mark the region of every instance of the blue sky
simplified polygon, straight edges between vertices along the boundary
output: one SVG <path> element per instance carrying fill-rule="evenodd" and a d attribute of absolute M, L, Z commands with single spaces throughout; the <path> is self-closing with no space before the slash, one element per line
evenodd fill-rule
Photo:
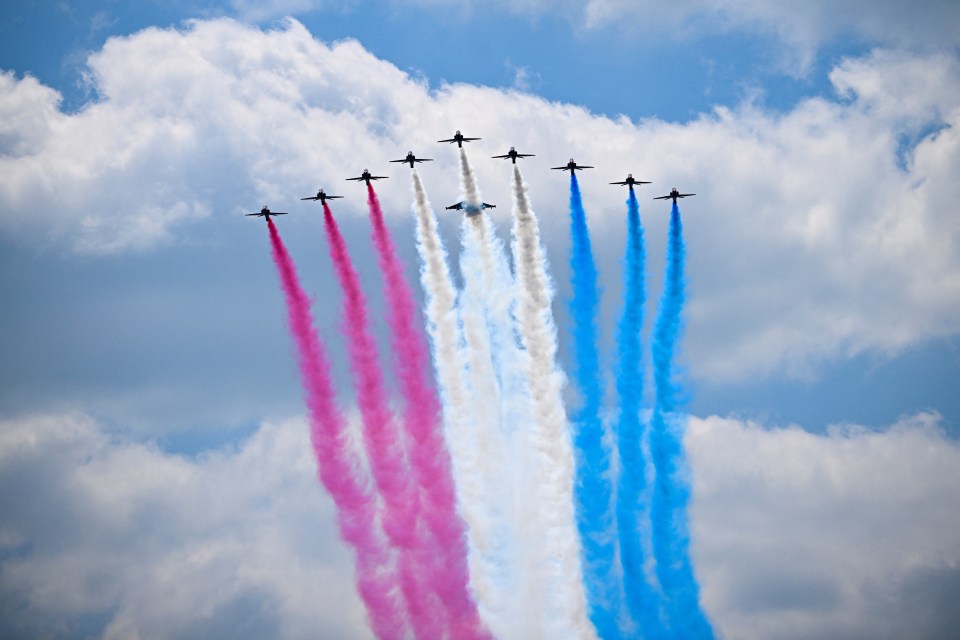
<path fill-rule="evenodd" d="M 846 446 L 914 446 L 918 486 L 938 496 L 956 477 L 924 477 L 925 441 L 949 460 L 960 432 L 960 264 L 957 171 L 960 167 L 960 10 L 954 2 L 807 3 L 719 2 L 670 5 L 628 0 L 480 2 L 446 0 L 181 2 L 7 3 L 0 10 L 0 294 L 5 302 L 0 319 L 0 472 L 19 487 L 39 472 L 13 464 L 24 433 L 37 429 L 30 455 L 71 467 L 36 480 L 49 488 L 90 471 L 77 460 L 99 460 L 103 479 L 124 478 L 128 458 L 195 479 L 211 472 L 226 492 L 250 455 L 273 442 L 303 469 L 294 436 L 276 434 L 302 418 L 304 408 L 264 229 L 241 214 L 266 204 L 293 213 L 278 223 L 317 304 L 319 330 L 335 336 L 340 315 L 317 209 L 298 200 L 321 187 L 348 197 L 335 207 L 354 256 L 370 251 L 362 190 L 343 179 L 366 168 L 391 175 L 379 192 L 412 282 L 417 266 L 407 173 L 386 162 L 411 150 L 437 160 L 421 170 L 435 208 L 459 198 L 453 149 L 434 143 L 457 128 L 484 139 L 468 148 L 502 237 L 508 237 L 510 191 L 507 166 L 486 158 L 512 146 L 538 155 L 522 165 L 554 270 L 563 363 L 568 356 L 566 180 L 547 169 L 571 156 L 598 167 L 580 177 L 603 288 L 601 339 L 608 355 L 619 310 L 624 194 L 606 184 L 629 173 L 655 182 L 639 192 L 649 248 L 650 300 L 658 296 L 668 210 L 651 200 L 675 185 L 699 195 L 683 203 L 691 291 L 682 361 L 699 450 L 711 442 L 703 424 L 729 431 L 737 443 L 757 439 L 800 466 L 811 455 L 846 461 Z M 171 629 L 145 605 L 157 591 L 126 597 L 120 569 L 109 575 L 116 596 L 92 600 L 44 591 L 45 569 L 60 541 L 23 547 L 47 523 L 5 492 L 10 515 L 0 538 L 0 589 L 21 608 L 0 607 L 0 628 L 34 636 L 49 616 L 74 635 L 140 629 L 166 638 L 212 622 L 183 604 L 184 629 Z M 775 603 L 751 624 L 732 595 L 760 578 L 724 569 L 720 548 L 703 544 L 705 598 L 733 637 L 760 637 L 777 623 Z M 265 513 L 253 487 L 230 514 L 169 536 L 222 548 L 222 530 L 253 508 L 257 518 L 287 517 L 294 532 L 330 523 L 293 505 Z M 900 577 L 932 572 L 951 589 L 957 586 L 955 536 L 904 534 L 890 548 L 916 543 L 922 563 L 887 568 Z M 869 612 L 891 605 L 857 600 L 858 620 L 833 619 L 811 605 L 809 635 L 841 629 L 870 638 Z M 727 489 L 750 485 L 733 467 L 709 466 L 702 494 L 734 501 Z M 218 605 L 282 600 L 287 594 L 268 581 L 241 585 Z M 183 505 L 152 483 L 135 481 L 120 502 L 160 501 L 176 520 Z M 292 638 L 317 620 L 291 603 L 284 616 L 260 618 Z M 873 504 L 878 496 L 860 486 L 867 463 L 842 466 L 851 491 L 834 498 Z M 145 522 L 134 519 L 109 532 L 136 551 Z M 330 341 L 345 404 L 351 404 L 342 347 Z M 317 571 L 348 566 L 343 557 L 315 552 L 307 563 Z M 358 263 L 378 316 L 376 265 Z M 79 585 L 94 547 L 71 546 Z M 944 524 L 906 498 L 890 508 L 917 508 L 916 521 Z M 830 541 L 856 549 L 857 522 Z M 69 526 L 85 528 L 95 512 L 76 507 Z M 455 253 L 456 220 L 442 220 L 444 238 Z M 276 485 L 315 490 L 309 482 L 274 477 Z M 815 440 L 794 448 L 792 425 Z M 303 554 L 300 537 L 277 553 Z M 355 602 L 351 614 L 349 629 L 362 628 Z M 812 582 L 844 590 L 824 574 Z M 803 517 L 825 518 L 815 505 Z"/>

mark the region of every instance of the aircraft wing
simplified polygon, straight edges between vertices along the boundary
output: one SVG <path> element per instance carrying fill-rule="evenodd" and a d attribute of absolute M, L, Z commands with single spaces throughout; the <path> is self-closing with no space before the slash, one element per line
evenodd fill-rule
<path fill-rule="evenodd" d="M 581 169 L 594 168 L 593 166 L 587 165 L 576 165 L 575 168 L 577 169 Z"/>
<path fill-rule="evenodd" d="M 351 181 L 361 181 L 367 179 L 362 176 L 360 177 L 347 178 L 346 180 Z"/>
<path fill-rule="evenodd" d="M 690 193 L 688 194 L 679 194 L 678 197 L 685 197 L 690 196 L 694 196 L 697 194 Z"/>
<path fill-rule="evenodd" d="M 623 181 L 619 182 L 612 182 L 608 184 L 615 185 L 626 185 L 630 184 L 626 181 Z"/>
<path fill-rule="evenodd" d="M 463 208 L 463 203 L 461 202 L 457 202 L 459 203 L 445 207 L 446 210 L 459 210 Z"/>
<path fill-rule="evenodd" d="M 302 201 L 312 200 L 313 201 L 320 200 L 320 196 L 313 196 L 309 197 L 305 197 L 300 199 Z M 327 196 L 328 199 L 331 196 Z"/>
<path fill-rule="evenodd" d="M 569 170 L 569 167 L 567 166 L 561 166 L 559 167 L 553 167 L 550 169 L 559 170 Z"/>
<path fill-rule="evenodd" d="M 672 199 L 673 196 L 671 195 L 665 195 L 667 196 L 663 196 L 652 198 L 655 199 L 664 199 L 664 200 L 668 199 Z"/>
<path fill-rule="evenodd" d="M 510 154 L 505 154 L 503 155 L 499 155 L 493 156 L 490 158 L 495 159 L 506 159 L 511 158 Z M 516 155 L 519 157 L 519 154 Z"/>
<path fill-rule="evenodd" d="M 425 158 L 418 158 L 413 161 L 415 162 L 420 162 L 433 161 L 433 159 Z"/>
<path fill-rule="evenodd" d="M 438 143 L 452 142 L 456 142 L 456 138 L 452 138 L 450 139 L 438 140 Z"/>
<path fill-rule="evenodd" d="M 370 176 L 370 180 L 388 179 L 390 177 L 388 176 Z"/>
<path fill-rule="evenodd" d="M 496 208 L 496 205 L 489 204 L 484 202 L 481 203 L 481 208 Z"/>
<path fill-rule="evenodd" d="M 398 160 L 391 160 L 388 162 L 395 163 L 404 163 L 409 161 L 406 159 L 400 159 Z"/>

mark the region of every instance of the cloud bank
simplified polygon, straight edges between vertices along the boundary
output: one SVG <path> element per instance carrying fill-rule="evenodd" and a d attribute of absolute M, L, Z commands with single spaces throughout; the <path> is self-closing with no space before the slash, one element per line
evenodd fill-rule
<path fill-rule="evenodd" d="M 494 155 L 510 144 L 537 153 L 525 169 L 538 210 L 564 212 L 563 188 L 545 168 L 574 155 L 599 167 L 583 179 L 584 198 L 595 243 L 619 245 L 623 225 L 621 196 L 604 184 L 630 171 L 655 183 L 641 192 L 641 213 L 651 231 L 651 264 L 659 264 L 665 220 L 646 198 L 675 184 L 700 195 L 684 202 L 691 257 L 691 299 L 687 348 L 697 376 L 728 381 L 780 371 L 809 376 L 820 361 L 875 350 L 893 353 L 912 344 L 956 333 L 960 288 L 960 258 L 957 246 L 960 156 L 960 63 L 955 55 L 881 51 L 839 63 L 830 74 L 836 97 L 805 99 L 786 113 L 770 112 L 752 103 L 717 108 L 686 123 L 600 118 L 577 106 L 549 102 L 531 94 L 467 85 L 430 87 L 371 54 L 355 41 L 321 43 L 294 20 L 266 32 L 228 20 L 194 21 L 184 29 L 151 29 L 109 41 L 89 58 L 89 80 L 98 97 L 74 114 L 60 111 L 58 93 L 32 79 L 0 73 L 0 232 L 12 241 L 98 255 L 150 250 L 187 239 L 200 219 L 228 220 L 265 202 L 303 213 L 297 198 L 400 156 L 410 147 L 427 145 L 467 123 L 485 139 L 469 151 L 476 156 Z M 423 169 L 424 182 L 437 200 L 456 199 L 455 155 L 433 152 L 438 161 Z M 498 163 L 476 161 L 478 178 L 493 201 L 509 201 L 509 176 Z M 411 196 L 405 178 L 385 181 L 380 191 L 389 215 L 408 214 Z M 617 278 L 616 252 L 605 252 L 600 277 Z M 563 233 L 546 230 L 547 252 L 565 251 Z M 341 209 L 360 214 L 359 197 Z"/>
<path fill-rule="evenodd" d="M 42 416 L 0 423 L 0 603 L 0 635 L 7 637 L 222 637 L 245 638 L 370 637 L 352 586 L 352 566 L 344 546 L 336 538 L 331 504 L 316 481 L 303 419 L 263 425 L 244 443 L 190 458 L 115 437 L 90 417 L 75 414 Z M 692 420 L 686 438 L 693 473 L 692 550 L 706 610 L 726 638 L 948 638 L 960 623 L 953 603 L 960 588 L 960 513 L 953 507 L 960 480 L 960 445 L 943 437 L 937 416 L 922 414 L 878 432 L 840 426 L 827 435 L 813 435 L 795 427 L 776 429 L 714 417 Z"/>

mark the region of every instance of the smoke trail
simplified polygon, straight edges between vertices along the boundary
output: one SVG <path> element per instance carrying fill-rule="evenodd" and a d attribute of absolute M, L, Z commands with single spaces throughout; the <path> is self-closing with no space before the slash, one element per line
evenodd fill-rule
<path fill-rule="evenodd" d="M 595 321 L 599 299 L 596 270 L 576 173 L 571 172 L 570 202 L 572 243 L 570 260 L 573 296 L 570 305 L 575 358 L 575 375 L 573 379 L 580 395 L 581 407 L 573 416 L 576 427 L 577 475 L 576 492 L 577 518 L 584 551 L 586 582 L 591 609 L 591 617 L 603 638 L 619 638 L 619 614 L 620 606 L 619 581 L 616 563 L 616 542 L 610 471 L 610 452 L 604 441 L 604 427 L 600 414 L 603 392 L 602 376 L 600 372 Z"/>
<path fill-rule="evenodd" d="M 360 470 L 359 462 L 349 448 L 345 420 L 336 406 L 328 365 L 324 351 L 313 329 L 313 322 L 308 299 L 301 287 L 294 265 L 272 221 L 267 218 L 274 258 L 286 297 L 289 324 L 298 350 L 298 362 L 310 416 L 311 439 L 318 466 L 318 476 L 336 504 L 340 536 L 354 548 L 357 585 L 375 634 L 383 640 L 403 640 L 406 636 L 407 624 L 397 597 L 398 578 L 392 566 L 392 555 L 385 545 L 376 515 L 376 502 Z"/>
<path fill-rule="evenodd" d="M 468 589 L 465 534 L 462 522 L 456 512 L 456 499 L 449 456 L 439 425 L 440 409 L 439 400 L 429 381 L 427 349 L 423 335 L 418 329 L 413 294 L 403 274 L 403 267 L 398 258 L 383 219 L 382 209 L 372 185 L 368 185 L 368 200 L 373 227 L 373 238 L 378 251 L 378 261 L 386 281 L 387 312 L 395 358 L 394 364 L 405 403 L 404 422 L 408 438 L 410 461 L 424 502 L 426 523 L 436 542 L 439 556 L 431 559 L 434 569 L 434 586 L 447 608 L 451 624 L 451 636 L 455 639 L 488 638 Z"/>
<path fill-rule="evenodd" d="M 690 495 L 689 473 L 682 445 L 683 417 L 677 413 L 676 389 L 672 381 L 673 358 L 680 333 L 685 284 L 684 268 L 685 254 L 679 210 L 675 201 L 671 212 L 664 291 L 654 329 L 652 345 L 656 398 L 651 427 L 650 449 L 656 471 L 651 507 L 652 536 L 658 580 L 663 591 L 668 622 L 673 637 L 692 638 L 713 638 L 713 631 L 699 603 L 699 586 L 695 578 L 689 552 L 689 535 L 687 513 Z"/>
<path fill-rule="evenodd" d="M 532 513 L 529 493 L 511 491 L 517 480 L 510 439 L 517 423 L 525 424 L 524 415 L 526 387 L 515 364 L 518 358 L 510 312 L 512 284 L 503 249 L 486 215 L 467 215 L 462 218 L 460 269 L 465 283 L 457 307 L 462 322 L 468 387 L 471 393 L 471 418 L 476 445 L 480 455 L 479 480 L 488 518 L 481 528 L 471 532 L 480 561 L 478 565 L 490 587 L 491 618 L 499 627 L 493 630 L 501 638 L 537 637 L 538 610 L 529 603 L 544 603 L 544 598 L 532 597 L 530 577 L 536 573 L 529 569 L 535 555 L 524 542 L 531 539 L 515 528 L 518 512 Z M 460 149 L 461 178 L 466 202 L 472 207 L 478 207 L 481 202 L 479 191 L 465 152 Z"/>
<path fill-rule="evenodd" d="M 630 617 L 625 624 L 628 630 L 637 623 L 644 638 L 667 638 L 660 618 L 662 605 L 659 593 L 647 579 L 646 567 L 648 551 L 649 529 L 641 524 L 646 522 L 649 515 L 646 459 L 642 447 L 645 426 L 640 417 L 644 380 L 641 341 L 643 310 L 646 298 L 644 268 L 645 256 L 644 234 L 634 189 L 630 184 L 628 207 L 628 230 L 625 265 L 625 288 L 623 313 L 618 328 L 618 357 L 616 385 L 620 400 L 620 410 L 617 442 L 620 462 L 616 506 L 616 515 L 619 538 L 625 600 Z"/>
<path fill-rule="evenodd" d="M 331 258 L 344 294 L 343 330 L 348 339 L 348 353 L 357 388 L 357 401 L 364 427 L 363 432 L 375 482 L 382 498 L 382 522 L 389 539 L 399 551 L 398 566 L 410 623 L 417 638 L 426 639 L 440 637 L 445 626 L 442 614 L 424 582 L 421 563 L 429 561 L 429 545 L 424 543 L 417 529 L 420 507 L 418 494 L 411 482 L 401 440 L 388 405 L 374 339 L 370 332 L 366 301 L 343 239 L 329 206 L 323 202 L 325 228 L 328 235 Z"/>
<path fill-rule="evenodd" d="M 553 598 L 552 616 L 554 632 L 577 637 L 595 637 L 595 632 L 588 622 L 580 544 L 574 524 L 575 518 L 573 505 L 574 459 L 562 393 L 564 378 L 556 363 L 557 333 L 551 310 L 553 291 L 548 275 L 547 261 L 541 245 L 537 218 L 529 203 L 527 191 L 518 166 L 514 166 L 514 209 L 513 250 L 520 295 L 518 314 L 521 340 L 528 354 L 526 375 L 533 407 L 533 423 L 528 438 L 537 453 L 535 484 L 540 498 L 539 515 L 547 534 L 541 546 L 543 559 L 551 565 L 548 588 Z"/>

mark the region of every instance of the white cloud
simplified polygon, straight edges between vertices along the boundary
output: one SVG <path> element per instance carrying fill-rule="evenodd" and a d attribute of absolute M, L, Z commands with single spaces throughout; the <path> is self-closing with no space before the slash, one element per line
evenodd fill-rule
<path fill-rule="evenodd" d="M 354 590 L 349 554 L 336 537 L 331 504 L 318 483 L 303 420 L 264 425 L 242 444 L 190 458 L 166 453 L 153 446 L 112 437 L 97 423 L 83 415 L 53 415 L 2 422 L 0 433 L 0 635 L 42 637 L 361 637 L 368 635 Z M 960 446 L 942 435 L 936 415 L 918 415 L 879 433 L 846 426 L 818 436 L 796 428 L 774 429 L 714 417 L 692 420 L 686 438 L 694 480 L 692 515 L 693 553 L 705 607 L 717 628 L 728 638 L 938 638 L 957 627 L 955 608 L 947 606 L 960 588 L 960 513 L 954 508 L 960 479 Z"/>
<path fill-rule="evenodd" d="M 55 240 L 80 252 L 105 253 L 148 248 L 185 237 L 194 221 L 211 216 L 234 218 L 263 204 L 306 212 L 297 198 L 379 165 L 459 129 L 484 138 L 470 149 L 487 201 L 504 203 L 494 214 L 502 222 L 509 213 L 509 179 L 502 165 L 483 158 L 512 146 L 538 154 L 524 166 L 535 206 L 548 221 L 566 209 L 564 181 L 545 169 L 572 156 L 599 167 L 581 179 L 607 292 L 605 310 L 614 314 L 622 240 L 622 195 L 604 184 L 631 171 L 665 191 L 673 183 L 700 195 L 683 203 L 690 250 L 690 304 L 686 347 L 697 377 L 736 379 L 778 371 L 809 376 L 823 360 L 877 349 L 890 352 L 959 330 L 960 260 L 957 249 L 960 153 L 960 66 L 955 56 L 880 52 L 839 64 L 830 75 L 839 97 L 807 99 L 786 113 L 771 113 L 751 103 L 721 108 L 685 123 L 602 118 L 576 106 L 548 102 L 530 94 L 465 85 L 444 86 L 435 91 L 350 41 L 324 45 L 293 20 L 266 32 L 227 20 L 192 22 L 187 30 L 150 30 L 111 40 L 90 58 L 90 78 L 100 97 L 74 115 L 60 112 L 57 94 L 30 78 L 0 77 L 0 232 L 26 242 Z M 435 201 L 456 201 L 455 154 L 436 147 L 422 173 Z M 653 285 L 658 281 L 664 225 L 660 207 L 644 201 Z M 390 214 L 407 214 L 410 195 L 404 172 L 377 186 Z M 545 233 L 558 281 L 563 283 L 564 226 L 548 224 Z M 362 195 L 350 190 L 341 210 L 362 214 Z"/>
<path fill-rule="evenodd" d="M 86 416 L 70 415 L 40 417 L 0 423 L 0 501 L 4 514 L 0 532 L 0 635 L 78 637 L 102 634 L 106 638 L 157 637 L 317 637 L 362 637 L 367 635 L 362 610 L 352 588 L 351 559 L 344 545 L 337 540 L 330 502 L 317 481 L 305 424 L 300 420 L 265 425 L 244 444 L 191 459 L 165 453 L 152 446 L 113 438 Z"/>
<path fill-rule="evenodd" d="M 960 589 L 960 512 L 955 507 L 957 489 L 960 485 L 960 446 L 942 435 L 937 415 L 920 415 L 907 419 L 880 433 L 840 426 L 827 435 L 815 435 L 794 427 L 770 430 L 759 425 L 714 417 L 692 421 L 686 438 L 694 479 L 694 505 L 692 509 L 693 552 L 705 606 L 728 638 L 941 638 L 954 636 L 960 619 L 952 605 Z"/>

